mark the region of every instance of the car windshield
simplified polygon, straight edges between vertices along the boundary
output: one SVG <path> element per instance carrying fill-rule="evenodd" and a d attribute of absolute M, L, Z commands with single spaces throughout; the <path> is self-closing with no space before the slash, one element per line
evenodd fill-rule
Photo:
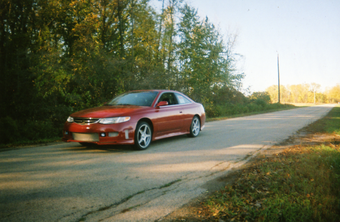
<path fill-rule="evenodd" d="M 151 106 L 154 100 L 158 93 L 157 91 L 146 91 L 142 92 L 132 92 L 124 94 L 121 95 L 115 98 L 107 104 L 110 105 L 127 105 L 146 106 Z"/>

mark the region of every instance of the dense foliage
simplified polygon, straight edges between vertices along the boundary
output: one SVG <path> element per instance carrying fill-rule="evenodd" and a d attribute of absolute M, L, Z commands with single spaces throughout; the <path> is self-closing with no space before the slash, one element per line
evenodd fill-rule
<path fill-rule="evenodd" d="M 235 58 L 233 52 L 235 37 L 231 35 L 226 42 L 222 42 L 222 36 L 209 20 L 199 18 L 196 10 L 179 0 L 163 0 L 163 8 L 159 13 L 149 4 L 148 0 L 51 0 L 47 1 L 31 0 L 9 1 L 0 1 L 0 65 L 1 69 L 0 128 L 0 143 L 14 142 L 16 138 L 31 140 L 36 138 L 60 136 L 62 124 L 71 112 L 85 108 L 99 105 L 116 95 L 129 90 L 163 88 L 179 90 L 205 105 L 208 111 L 215 105 L 227 102 L 235 102 L 242 95 L 236 90 L 243 76 L 234 72 L 233 65 Z"/>
<path fill-rule="evenodd" d="M 282 103 L 336 103 L 340 102 L 340 84 L 328 89 L 324 92 L 320 92 L 321 85 L 314 83 L 310 84 L 300 84 L 296 85 L 280 86 L 280 98 Z M 270 101 L 274 103 L 278 101 L 278 87 L 274 85 L 275 86 L 268 87 L 266 91 L 270 97 Z"/>

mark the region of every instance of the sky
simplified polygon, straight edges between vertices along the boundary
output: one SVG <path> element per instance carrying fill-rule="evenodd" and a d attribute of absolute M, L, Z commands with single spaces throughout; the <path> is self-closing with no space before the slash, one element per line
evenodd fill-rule
<path fill-rule="evenodd" d="M 291 85 L 316 83 L 321 85 L 321 92 L 340 83 L 340 0 L 183 0 L 196 9 L 201 19 L 208 17 L 224 37 L 230 34 L 237 36 L 234 52 L 242 55 L 237 63 L 238 71 L 244 73 L 243 88 L 249 88 L 251 92 L 264 91 L 270 86 L 278 84 L 278 73 L 277 58 L 279 54 L 280 79 L 281 85 L 287 86 Z M 152 0 L 152 5 L 156 8 L 161 8 L 161 0 Z"/>

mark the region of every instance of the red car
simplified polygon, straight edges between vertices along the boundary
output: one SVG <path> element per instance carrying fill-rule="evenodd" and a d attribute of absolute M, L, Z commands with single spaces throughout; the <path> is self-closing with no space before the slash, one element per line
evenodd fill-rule
<path fill-rule="evenodd" d="M 192 137 L 196 137 L 204 127 L 206 118 L 203 105 L 195 102 L 185 95 L 179 92 L 168 90 L 147 90 L 145 91 L 132 91 L 121 95 L 115 98 L 103 106 L 84 110 L 71 114 L 68 118 L 64 126 L 62 140 L 66 142 L 78 142 L 84 145 L 96 144 L 100 145 L 125 144 L 132 144 L 139 149 L 146 149 L 152 141 L 164 138 L 186 134 Z"/>

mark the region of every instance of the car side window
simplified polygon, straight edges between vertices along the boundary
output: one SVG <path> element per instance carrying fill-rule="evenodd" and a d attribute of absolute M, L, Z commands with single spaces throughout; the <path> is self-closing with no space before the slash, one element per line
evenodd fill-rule
<path fill-rule="evenodd" d="M 168 105 L 174 105 L 179 104 L 175 95 L 173 94 L 175 93 L 163 93 L 160 98 L 158 102 L 163 101 L 167 101 L 168 103 Z"/>
<path fill-rule="evenodd" d="M 176 93 L 176 96 L 179 104 L 187 104 L 192 102 L 187 98 L 184 96 L 180 94 Z"/>

